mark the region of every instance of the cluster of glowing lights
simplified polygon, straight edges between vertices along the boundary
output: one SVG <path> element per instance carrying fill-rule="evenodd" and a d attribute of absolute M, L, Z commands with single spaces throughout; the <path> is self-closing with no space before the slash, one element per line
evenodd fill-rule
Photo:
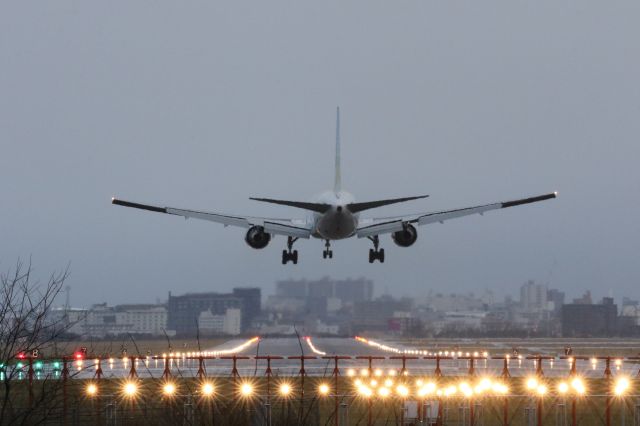
<path fill-rule="evenodd" d="M 230 355 L 236 354 L 243 351 L 253 344 L 258 342 L 261 338 L 257 336 L 246 341 L 241 344 L 231 348 L 214 351 L 205 351 L 183 352 L 177 352 L 163 353 L 161 358 L 168 358 L 173 359 L 180 358 L 184 359 L 188 358 L 201 357 L 208 357 L 212 356 L 214 357 Z M 122 359 L 126 364 L 126 357 Z M 113 362 L 110 358 L 110 363 Z"/>
<path fill-rule="evenodd" d="M 356 378 L 353 383 L 359 396 L 365 398 L 376 396 L 383 398 L 394 396 L 404 399 L 412 396 L 421 398 L 436 397 L 451 397 L 458 396 L 467 398 L 487 396 L 508 396 L 510 391 L 509 387 L 501 381 L 486 377 L 478 379 L 474 382 L 462 381 L 456 384 L 449 383 L 440 387 L 433 381 L 415 380 L 415 388 L 403 379 L 396 384 L 392 378 Z M 555 389 L 558 395 L 564 395 L 571 394 L 579 396 L 586 394 L 586 389 L 583 379 L 579 377 L 574 377 L 568 381 L 564 380 L 557 383 Z M 550 392 L 548 384 L 536 377 L 528 377 L 525 382 L 526 389 L 533 395 L 544 397 Z M 617 377 L 613 385 L 612 391 L 618 398 L 628 393 L 631 387 L 631 381 L 627 376 Z M 137 381 L 128 380 L 122 386 L 122 394 L 129 398 L 134 398 L 140 391 Z M 253 397 L 255 393 L 254 385 L 249 382 L 242 382 L 237 389 L 241 397 L 248 398 Z M 278 387 L 278 394 L 284 398 L 289 397 L 294 391 L 293 386 L 287 382 L 281 382 Z M 162 393 L 167 397 L 174 396 L 178 390 L 175 383 L 168 381 L 162 384 Z M 200 387 L 201 394 L 206 397 L 212 397 L 215 392 L 215 386 L 210 382 L 203 382 Z M 85 391 L 88 397 L 98 396 L 98 385 L 94 382 L 86 384 Z M 328 396 L 332 388 L 326 383 L 320 383 L 317 389 L 319 395 Z"/>
<path fill-rule="evenodd" d="M 562 381 L 557 384 L 557 391 L 560 395 L 564 395 L 570 392 L 574 393 L 577 395 L 584 395 L 586 392 L 586 388 L 583 381 L 580 377 L 575 377 L 568 382 L 566 381 Z"/>
<path fill-rule="evenodd" d="M 326 354 L 326 352 L 320 350 L 315 347 L 311 339 L 312 338 L 308 336 L 304 338 L 309 347 L 312 351 L 314 353 L 317 355 L 325 356 Z"/>
<path fill-rule="evenodd" d="M 382 351 L 394 353 L 398 354 L 411 355 L 457 357 L 464 357 L 487 358 L 489 355 L 487 351 L 476 351 L 472 352 L 454 351 L 445 351 L 431 352 L 426 350 L 412 349 L 402 349 L 377 342 L 376 341 L 359 336 L 354 336 L 355 340 L 359 342 L 370 346 Z"/>
<path fill-rule="evenodd" d="M 375 379 L 365 380 L 358 378 L 353 383 L 357 394 L 361 397 L 368 398 L 376 395 L 382 398 L 386 398 L 394 395 L 400 398 L 405 399 L 413 396 L 421 398 L 436 397 L 447 397 L 460 396 L 469 397 L 491 395 L 509 395 L 509 388 L 505 384 L 499 381 L 493 381 L 488 378 L 482 378 L 473 385 L 468 382 L 464 381 L 457 384 L 448 384 L 440 389 L 435 382 L 431 381 L 426 382 L 420 379 L 416 380 L 414 388 L 403 382 L 395 384 L 393 380 L 388 378 L 383 381 L 379 381 Z"/>

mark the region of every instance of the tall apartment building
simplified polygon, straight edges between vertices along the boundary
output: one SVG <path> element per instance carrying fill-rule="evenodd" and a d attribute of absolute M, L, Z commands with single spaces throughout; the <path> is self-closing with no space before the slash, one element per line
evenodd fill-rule
<path fill-rule="evenodd" d="M 250 324 L 251 319 L 260 313 L 261 293 L 260 288 L 235 288 L 233 292 L 224 294 L 211 292 L 203 293 L 189 293 L 179 296 L 174 296 L 169 292 L 168 307 L 168 327 L 177 333 L 193 335 L 197 333 L 199 315 L 205 311 L 210 311 L 212 315 L 225 315 L 228 309 L 237 309 L 241 312 L 242 320 L 241 328 L 243 332 Z"/>
<path fill-rule="evenodd" d="M 547 285 L 537 284 L 531 280 L 521 286 L 520 293 L 520 300 L 523 311 L 528 312 L 538 312 L 547 310 Z"/>

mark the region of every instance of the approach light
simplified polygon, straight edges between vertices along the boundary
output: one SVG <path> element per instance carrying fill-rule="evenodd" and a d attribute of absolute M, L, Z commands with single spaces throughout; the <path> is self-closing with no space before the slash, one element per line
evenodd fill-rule
<path fill-rule="evenodd" d="M 492 388 L 492 381 L 488 378 L 484 377 L 486 378 L 481 379 L 480 384 L 479 382 L 478 389 L 481 391 L 486 391 Z"/>
<path fill-rule="evenodd" d="M 543 384 L 540 384 L 536 389 L 537 394 L 542 397 L 543 396 L 547 393 L 547 386 Z"/>
<path fill-rule="evenodd" d="M 393 385 L 393 380 L 391 379 L 386 379 L 384 383 L 384 386 L 387 387 L 392 387 Z"/>
<path fill-rule="evenodd" d="M 451 385 L 444 390 L 444 396 L 449 397 L 455 395 L 457 391 L 457 387 L 455 385 Z"/>
<path fill-rule="evenodd" d="M 503 395 L 507 395 L 509 392 L 509 387 L 506 385 L 502 383 L 493 383 L 492 388 L 493 392 L 497 394 Z"/>
<path fill-rule="evenodd" d="M 567 393 L 569 389 L 569 385 L 566 382 L 562 381 L 564 382 L 560 382 L 557 387 L 559 393 L 561 394 L 565 394 Z"/>
<path fill-rule="evenodd" d="M 209 397 L 213 395 L 214 391 L 214 387 L 211 383 L 207 382 L 205 383 L 203 383 L 201 387 L 201 391 L 203 395 Z"/>
<path fill-rule="evenodd" d="M 617 379 L 615 383 L 614 392 L 616 396 L 621 396 L 625 394 L 630 386 L 630 384 L 629 380 L 625 377 L 622 377 Z"/>
<path fill-rule="evenodd" d="M 418 389 L 418 396 L 423 397 L 427 397 L 425 396 L 431 395 L 436 391 L 436 387 L 435 383 L 431 382 L 430 382 Z"/>
<path fill-rule="evenodd" d="M 243 383 L 240 388 L 240 392 L 243 397 L 250 397 L 253 393 L 254 390 L 252 385 L 249 383 Z"/>
<path fill-rule="evenodd" d="M 371 389 L 369 387 L 365 386 L 360 386 L 358 389 L 358 393 L 362 396 L 367 398 L 371 397 L 373 393 Z"/>
<path fill-rule="evenodd" d="M 378 381 L 374 379 L 370 381 L 370 385 L 373 389 L 374 388 L 378 386 Z"/>
<path fill-rule="evenodd" d="M 281 396 L 286 397 L 290 395 L 291 391 L 292 390 L 290 385 L 287 383 L 282 383 L 279 388 L 279 392 Z"/>
<path fill-rule="evenodd" d="M 378 393 L 380 397 L 385 398 L 389 396 L 390 394 L 390 390 L 386 387 L 382 387 L 378 389 Z"/>
<path fill-rule="evenodd" d="M 526 382 L 526 386 L 528 390 L 533 390 L 537 388 L 539 383 L 538 384 L 538 380 L 534 377 L 529 377 Z"/>
<path fill-rule="evenodd" d="M 361 377 L 362 376 L 368 376 L 369 374 L 369 370 L 364 368 L 360 370 Z"/>
<path fill-rule="evenodd" d="M 409 390 L 406 386 L 401 384 L 397 386 L 396 391 L 400 397 L 405 398 L 409 395 Z"/>
<path fill-rule="evenodd" d="M 173 383 L 169 382 L 167 383 L 165 383 L 163 387 L 163 391 L 164 395 L 169 396 L 175 395 L 174 394 L 176 390 L 176 386 Z"/>
<path fill-rule="evenodd" d="M 124 388 L 123 386 L 124 393 L 126 396 L 131 397 L 135 396 L 138 390 L 137 384 L 134 382 L 130 381 L 125 383 Z"/>
<path fill-rule="evenodd" d="M 323 383 L 322 385 L 321 383 L 318 389 L 320 394 L 325 396 L 329 394 L 330 389 L 328 385 Z"/>
<path fill-rule="evenodd" d="M 353 368 L 349 368 L 347 371 L 347 375 L 348 377 L 352 377 L 355 376 L 355 370 Z"/>
<path fill-rule="evenodd" d="M 577 394 L 581 395 L 585 393 L 586 391 L 583 381 L 580 378 L 576 377 L 571 382 L 571 386 Z"/>
<path fill-rule="evenodd" d="M 383 372 L 381 369 L 377 369 L 374 371 L 374 375 L 377 377 L 378 377 L 382 376 Z"/>
<path fill-rule="evenodd" d="M 96 385 L 92 383 L 90 384 L 88 384 L 86 388 L 86 392 L 88 396 L 95 396 L 97 393 L 98 389 Z"/>

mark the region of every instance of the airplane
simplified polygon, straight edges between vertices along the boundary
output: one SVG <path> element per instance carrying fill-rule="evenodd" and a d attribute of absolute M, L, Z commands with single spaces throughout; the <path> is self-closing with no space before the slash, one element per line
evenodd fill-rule
<path fill-rule="evenodd" d="M 385 260 L 385 251 L 380 246 L 379 235 L 390 234 L 394 243 L 401 247 L 409 247 L 415 243 L 418 235 L 416 226 L 439 223 L 452 219 L 475 214 L 482 215 L 488 211 L 523 205 L 556 198 L 557 192 L 526 198 L 450 210 L 391 217 L 375 218 L 360 218 L 360 212 L 397 203 L 427 198 L 429 195 L 423 195 L 363 202 L 356 202 L 352 195 L 342 189 L 341 176 L 340 131 L 340 110 L 338 106 L 336 118 L 335 173 L 333 190 L 326 191 L 317 196 L 311 202 L 249 197 L 252 200 L 297 208 L 310 212 L 306 218 L 294 218 L 288 219 L 233 215 L 210 212 L 149 205 L 112 198 L 112 204 L 155 212 L 210 221 L 229 226 L 247 228 L 245 242 L 254 249 L 264 249 L 275 235 L 281 235 L 287 237 L 287 249 L 282 251 L 282 264 L 298 263 L 298 251 L 293 249 L 293 244 L 300 239 L 317 238 L 325 241 L 324 258 L 334 258 L 330 242 L 353 237 L 368 238 L 374 245 L 369 251 L 369 263 L 373 263 L 377 260 L 383 264 Z"/>

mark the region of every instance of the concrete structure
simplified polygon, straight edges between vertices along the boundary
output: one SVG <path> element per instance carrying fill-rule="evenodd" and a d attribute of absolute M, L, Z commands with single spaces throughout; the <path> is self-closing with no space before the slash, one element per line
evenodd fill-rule
<path fill-rule="evenodd" d="M 240 309 L 230 308 L 222 315 L 216 315 L 211 312 L 211 310 L 207 310 L 200 313 L 198 319 L 198 325 L 201 333 L 211 335 L 239 335 L 241 332 L 242 314 Z"/>
<path fill-rule="evenodd" d="M 537 284 L 534 281 L 530 280 L 521 286 L 520 293 L 520 301 L 523 311 L 528 312 L 536 312 L 545 311 L 548 309 L 547 302 L 547 285 Z"/>
<path fill-rule="evenodd" d="M 86 318 L 83 324 L 83 334 L 90 336 L 102 337 L 110 335 L 133 334 L 158 335 L 162 335 L 167 326 L 167 308 L 163 305 L 146 304 L 126 305 L 119 305 L 112 308 L 105 303 L 93 305 L 91 309 L 87 312 Z"/>
<path fill-rule="evenodd" d="M 617 334 L 617 305 L 615 305 L 612 298 L 604 298 L 600 304 L 593 304 L 577 303 L 563 305 L 562 310 L 562 333 L 563 337 L 609 337 Z"/>
<path fill-rule="evenodd" d="M 203 293 L 189 293 L 179 296 L 174 296 L 169 292 L 168 307 L 169 314 L 168 323 L 168 328 L 179 334 L 188 335 L 196 335 L 199 314 L 205 311 L 210 311 L 212 315 L 225 315 L 228 309 L 237 309 L 241 311 L 241 329 L 244 333 L 251 325 L 251 321 L 261 314 L 261 288 L 234 288 L 232 293 L 217 293 L 213 292 Z"/>

